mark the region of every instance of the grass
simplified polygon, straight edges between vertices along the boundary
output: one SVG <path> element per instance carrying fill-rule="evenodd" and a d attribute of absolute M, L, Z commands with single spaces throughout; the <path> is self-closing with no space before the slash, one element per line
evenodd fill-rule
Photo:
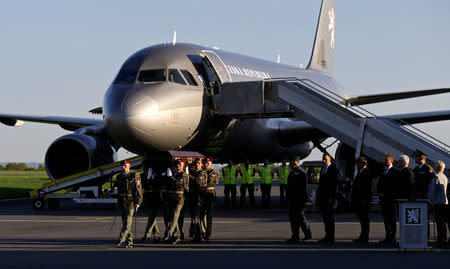
<path fill-rule="evenodd" d="M 45 171 L 0 171 L 0 199 L 4 199 L 21 198 L 26 197 L 26 194 L 31 191 L 40 188 L 44 183 L 48 183 L 50 180 L 47 175 Z"/>

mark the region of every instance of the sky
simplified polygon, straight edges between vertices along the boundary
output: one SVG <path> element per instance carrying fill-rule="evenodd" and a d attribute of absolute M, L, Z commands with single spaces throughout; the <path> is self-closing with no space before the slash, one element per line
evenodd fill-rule
<path fill-rule="evenodd" d="M 124 61 L 135 51 L 148 46 L 172 40 L 173 32 L 177 30 L 177 41 L 217 47 L 221 49 L 273 61 L 281 54 L 281 63 L 306 67 L 310 57 L 320 6 L 320 0 L 266 1 L 91 1 L 15 1 L 3 0 L 0 10 L 0 113 L 86 117 L 94 117 L 87 112 L 102 105 L 103 95 Z M 376 0 L 337 0 L 336 13 L 336 79 L 345 87 L 347 94 L 353 96 L 399 91 L 450 87 L 450 1 L 446 0 Z M 58 126 L 26 122 L 22 127 L 13 128 L 0 124 L 0 162 L 18 161 L 29 162 L 43 162 L 47 147 L 59 137 L 68 133 Z M 379 115 L 441 110 L 449 110 L 450 93 L 438 96 L 412 99 L 366 106 L 369 110 Z M 416 125 L 421 129 L 450 145 L 450 121 Z M 309 159 L 316 159 L 321 156 L 315 151 Z M 119 157 L 129 156 L 122 149 Z"/>

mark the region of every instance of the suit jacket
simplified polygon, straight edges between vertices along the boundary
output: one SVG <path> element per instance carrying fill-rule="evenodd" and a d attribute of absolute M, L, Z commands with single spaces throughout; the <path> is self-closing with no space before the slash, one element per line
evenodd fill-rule
<path fill-rule="evenodd" d="M 289 202 L 306 202 L 307 198 L 307 179 L 306 172 L 302 169 L 300 167 L 296 167 L 290 171 L 288 178 L 287 189 L 287 198 Z"/>
<path fill-rule="evenodd" d="M 354 206 L 357 206 L 363 203 L 370 203 L 372 199 L 372 178 L 370 173 L 367 167 L 358 172 L 354 179 L 352 184 L 351 201 Z"/>
<path fill-rule="evenodd" d="M 317 192 L 317 199 L 319 203 L 326 202 L 330 199 L 335 199 L 336 195 L 336 191 L 338 182 L 338 172 L 334 164 L 331 164 L 328 168 L 325 173 L 321 174 L 319 182 L 319 184 Z"/>
<path fill-rule="evenodd" d="M 429 165 L 425 163 L 420 168 L 418 165 L 414 168 L 415 186 L 414 185 L 415 190 L 415 194 L 416 198 L 422 198 L 422 199 L 426 198 L 428 192 L 428 188 L 429 184 L 434 177 L 434 172 L 433 168 Z"/>
<path fill-rule="evenodd" d="M 395 199 L 399 198 L 398 197 L 398 189 L 399 183 L 400 173 L 398 169 L 394 167 L 391 167 L 387 173 L 385 175 L 382 173 L 379 179 L 377 187 L 377 191 L 379 195 L 383 193 L 383 197 L 380 197 L 380 201 L 384 203 L 395 203 Z"/>
<path fill-rule="evenodd" d="M 399 198 L 409 199 L 409 198 L 413 197 L 414 191 L 414 174 L 413 170 L 407 167 L 405 167 L 400 170 L 400 178 L 398 194 L 399 194 Z"/>

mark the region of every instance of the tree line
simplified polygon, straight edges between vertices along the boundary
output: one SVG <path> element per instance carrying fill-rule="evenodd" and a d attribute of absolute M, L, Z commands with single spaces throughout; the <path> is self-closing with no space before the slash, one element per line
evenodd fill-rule
<path fill-rule="evenodd" d="M 41 171 L 45 171 L 45 169 L 44 165 L 41 164 L 40 163 L 38 168 L 28 166 L 27 164 L 23 163 L 8 163 L 5 165 L 0 165 L 0 171 Z"/>

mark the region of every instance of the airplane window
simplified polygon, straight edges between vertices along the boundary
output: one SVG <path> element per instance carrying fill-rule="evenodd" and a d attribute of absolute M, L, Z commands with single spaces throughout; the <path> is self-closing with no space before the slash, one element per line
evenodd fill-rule
<path fill-rule="evenodd" d="M 185 85 L 187 84 L 185 82 L 181 75 L 177 69 L 169 69 L 169 81 Z"/>
<path fill-rule="evenodd" d="M 189 85 L 198 86 L 198 85 L 194 78 L 190 72 L 186 70 L 181 70 L 181 71 L 186 79 L 186 81 L 187 81 Z"/>
<path fill-rule="evenodd" d="M 137 68 L 133 69 L 122 68 L 118 74 L 114 81 L 115 84 L 131 84 L 135 83 L 138 70 Z"/>
<path fill-rule="evenodd" d="M 138 78 L 138 81 L 144 83 L 149 82 L 153 82 L 166 81 L 166 76 L 167 70 L 165 69 L 160 69 L 156 70 L 146 70 L 140 71 Z"/>

